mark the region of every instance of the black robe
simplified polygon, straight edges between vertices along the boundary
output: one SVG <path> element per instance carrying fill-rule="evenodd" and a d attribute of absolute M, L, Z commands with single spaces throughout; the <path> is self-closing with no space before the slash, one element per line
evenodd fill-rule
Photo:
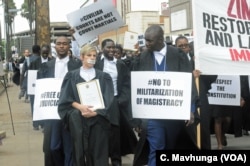
<path fill-rule="evenodd" d="M 109 119 L 109 110 L 112 103 L 114 97 L 114 93 L 112 80 L 109 74 L 96 70 L 96 77 L 93 79 L 99 79 L 101 89 L 105 106 L 105 109 L 97 109 L 96 111 L 98 115 L 94 117 L 90 118 L 85 118 L 81 115 L 80 111 L 72 107 L 72 103 L 76 102 L 80 103 L 80 99 L 77 90 L 76 84 L 86 81 L 80 77 L 80 69 L 78 69 L 67 73 L 62 84 L 60 97 L 59 102 L 58 111 L 60 116 L 64 123 L 70 131 L 71 137 L 73 144 L 73 161 L 75 166 L 83 166 L 87 164 L 89 166 L 101 166 L 99 165 L 108 166 L 108 133 L 110 124 Z M 87 161 L 85 163 L 85 156 Z"/>
<path fill-rule="evenodd" d="M 118 104 L 114 103 L 112 108 L 111 109 L 111 123 L 115 125 L 119 125 L 120 129 L 120 137 L 121 151 L 121 155 L 125 155 L 134 153 L 135 148 L 137 144 L 137 139 L 135 134 L 130 123 L 132 119 L 131 100 L 130 79 L 130 73 L 129 69 L 126 65 L 122 60 L 117 60 L 116 62 L 116 66 L 118 75 L 117 80 L 117 90 L 118 92 L 117 96 Z M 99 56 L 94 67 L 98 69 L 103 71 L 104 67 L 104 59 L 103 59 Z"/>

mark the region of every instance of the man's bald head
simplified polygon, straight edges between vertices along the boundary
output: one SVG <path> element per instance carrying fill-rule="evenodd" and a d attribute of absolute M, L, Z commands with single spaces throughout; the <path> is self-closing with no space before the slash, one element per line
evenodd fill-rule
<path fill-rule="evenodd" d="M 160 51 L 164 46 L 164 32 L 161 26 L 157 25 L 150 25 L 152 26 L 148 27 L 145 33 L 146 47 L 151 51 Z"/>

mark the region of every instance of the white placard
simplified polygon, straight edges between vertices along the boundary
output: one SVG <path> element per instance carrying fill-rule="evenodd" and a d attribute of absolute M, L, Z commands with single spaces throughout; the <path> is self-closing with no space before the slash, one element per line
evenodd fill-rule
<path fill-rule="evenodd" d="M 191 105 L 192 73 L 174 72 L 152 72 L 148 71 L 146 72 L 131 72 L 131 84 L 132 112 L 134 118 L 157 119 L 174 119 L 185 120 L 190 119 Z"/>
<path fill-rule="evenodd" d="M 240 80 L 240 76 L 231 76 L 223 75 L 225 76 L 219 75 L 214 83 L 211 84 L 212 88 L 209 91 L 208 96 L 209 104 L 222 105 L 240 106 L 241 90 Z"/>
<path fill-rule="evenodd" d="M 125 33 L 124 40 L 124 44 L 123 49 L 126 50 L 136 51 L 138 49 L 135 49 L 135 46 L 138 42 L 138 34 L 136 33 L 126 31 Z"/>
<path fill-rule="evenodd" d="M 67 17 L 69 23 L 75 30 L 74 36 L 78 44 L 81 46 L 87 43 L 95 38 L 100 34 L 116 29 L 124 25 L 124 23 L 121 17 L 114 6 L 111 0 L 100 0 L 90 5 L 68 14 Z"/>
<path fill-rule="evenodd" d="M 34 121 L 36 120 L 55 119 L 60 119 L 58 112 L 58 103 L 61 89 L 62 79 L 50 78 L 46 78 L 44 79 L 38 79 L 36 82 L 35 94 L 34 107 L 33 119 Z"/>
<path fill-rule="evenodd" d="M 93 110 L 99 109 L 103 109 L 105 108 L 103 98 L 102 93 L 100 88 L 99 79 L 95 79 L 88 82 L 85 82 L 77 84 L 77 88 L 80 100 L 83 105 L 93 106 Z"/>
<path fill-rule="evenodd" d="M 145 43 L 145 41 L 144 34 L 140 34 L 142 35 L 138 35 L 138 39 L 139 47 L 141 47 L 145 46 L 146 41 Z"/>
<path fill-rule="evenodd" d="M 250 5 L 249 1 L 221 0 L 222 1 L 214 0 L 192 0 L 193 18 L 194 43 L 195 59 L 195 64 L 196 68 L 200 70 L 202 74 L 213 75 L 249 75 L 250 67 L 250 42 L 249 37 L 250 33 L 249 28 L 249 20 L 250 22 L 249 11 Z"/>
<path fill-rule="evenodd" d="M 28 85 L 27 89 L 27 93 L 30 95 L 35 95 L 36 80 L 37 78 L 37 70 L 28 70 L 28 80 L 27 85 Z"/>

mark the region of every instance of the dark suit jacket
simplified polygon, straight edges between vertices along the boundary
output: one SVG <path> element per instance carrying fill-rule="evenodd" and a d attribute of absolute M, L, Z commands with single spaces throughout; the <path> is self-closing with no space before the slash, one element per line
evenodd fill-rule
<path fill-rule="evenodd" d="M 21 74 L 22 72 L 20 79 L 21 86 L 23 89 L 27 89 L 27 80 L 28 82 L 27 77 L 27 72 L 29 68 L 27 61 L 27 59 L 25 59 L 22 70 Z M 40 57 L 40 56 L 33 54 L 30 56 L 29 57 L 29 63 L 30 63 L 29 65 L 34 61 Z"/>
<path fill-rule="evenodd" d="M 55 74 L 55 66 L 56 58 L 52 59 L 52 60 L 45 63 L 42 63 L 40 69 L 38 70 L 37 77 L 38 79 L 47 78 L 53 78 L 55 77 L 54 72 Z M 47 120 L 46 124 L 44 127 L 44 136 L 43 151 L 46 153 L 50 153 L 50 141 L 51 129 L 49 124 L 50 123 L 48 122 L 52 120 Z M 74 70 L 78 68 L 82 65 L 80 61 L 75 61 L 71 59 L 68 62 L 68 71 Z"/>
<path fill-rule="evenodd" d="M 118 107 L 122 107 L 124 108 L 129 106 L 130 102 L 130 73 L 128 68 L 123 61 L 119 60 L 118 59 L 116 65 L 118 74 L 117 83 L 117 89 L 118 93 L 117 97 L 119 105 Z M 112 106 L 111 114 L 111 122 L 113 124 L 119 125 L 119 119 L 115 118 L 112 118 L 113 117 L 119 117 L 119 108 L 115 108 L 115 104 L 113 108 Z M 101 59 L 101 56 L 99 56 L 96 61 L 95 68 L 100 70 L 103 71 L 104 65 L 104 59 Z M 129 108 L 128 107 L 126 116 L 132 117 L 131 116 L 131 112 Z"/>
<path fill-rule="evenodd" d="M 52 60 L 42 64 L 41 65 L 40 69 L 38 71 L 37 77 L 38 79 L 45 78 L 54 78 L 55 76 L 54 77 L 55 70 L 55 66 L 56 58 L 52 59 Z M 76 69 L 81 67 L 79 66 L 83 65 L 81 63 L 81 61 L 76 61 L 72 59 L 69 59 L 68 66 L 68 71 L 69 71 Z"/>
<path fill-rule="evenodd" d="M 167 45 L 166 63 L 168 71 L 181 72 L 192 72 L 192 67 L 190 63 L 186 54 L 181 50 L 172 46 Z M 147 130 L 147 120 L 143 120 L 141 124 L 142 130 L 136 151 L 135 153 L 133 165 L 138 166 L 147 164 L 149 150 L 148 143 L 146 137 L 147 133 L 146 128 Z M 147 50 L 142 53 L 139 58 L 134 61 L 133 66 L 133 70 L 138 71 L 154 71 L 154 64 L 155 66 L 154 60 L 153 53 Z M 193 78 L 192 85 L 192 103 L 195 103 L 198 97 L 198 95 L 194 80 Z"/>
<path fill-rule="evenodd" d="M 34 61 L 30 63 L 29 69 L 32 70 L 37 70 L 41 67 L 42 61 L 40 56 L 39 58 L 38 58 Z M 48 57 L 48 61 L 52 60 L 53 59 L 55 58 Z"/>
<path fill-rule="evenodd" d="M 137 143 L 137 139 L 134 132 L 130 126 L 130 121 L 132 118 L 131 104 L 130 85 L 130 70 L 122 60 L 117 60 L 116 65 L 117 70 L 118 74 L 117 83 L 117 89 L 118 93 L 115 100 L 113 100 L 113 104 L 109 111 L 110 113 L 110 120 L 111 124 L 118 125 L 119 125 L 121 133 L 121 141 L 120 139 L 121 145 L 121 154 L 124 155 L 133 153 Z M 104 67 L 104 59 L 101 59 L 101 56 L 99 56 L 96 61 L 95 68 L 103 71 Z"/>

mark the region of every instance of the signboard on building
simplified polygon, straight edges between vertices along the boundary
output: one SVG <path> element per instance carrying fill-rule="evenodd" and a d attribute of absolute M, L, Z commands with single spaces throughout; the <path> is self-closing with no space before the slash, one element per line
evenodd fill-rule
<path fill-rule="evenodd" d="M 171 31 L 175 31 L 185 29 L 187 28 L 187 14 L 185 9 L 183 10 L 182 10 L 175 12 L 171 13 Z"/>

